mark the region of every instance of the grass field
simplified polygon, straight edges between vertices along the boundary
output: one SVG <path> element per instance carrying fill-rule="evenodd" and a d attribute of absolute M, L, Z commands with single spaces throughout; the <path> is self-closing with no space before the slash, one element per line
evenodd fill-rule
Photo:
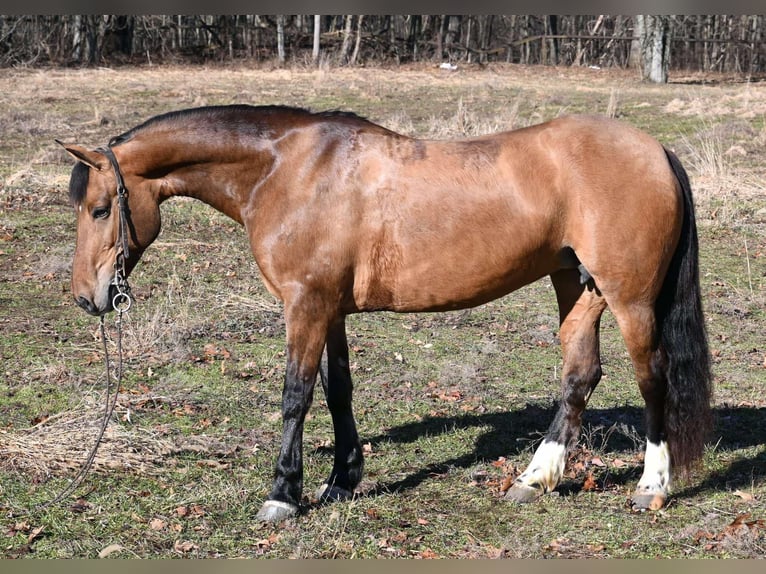
<path fill-rule="evenodd" d="M 338 70 L 215 68 L 139 68 L 79 70 L 1 70 L 0 75 L 0 524 L 0 557 L 406 557 L 410 558 L 547 557 L 764 557 L 766 546 L 766 83 L 742 83 L 733 78 L 674 74 L 671 85 L 644 85 L 633 72 L 492 65 L 449 72 L 425 65 L 414 68 Z M 268 490 L 281 429 L 279 412 L 284 363 L 284 324 L 279 303 L 266 293 L 240 227 L 203 204 L 181 199 L 163 205 L 163 232 L 130 279 L 138 301 L 125 319 L 125 375 L 116 410 L 90 476 L 71 498 L 46 510 L 32 507 L 53 497 L 74 476 L 95 439 L 104 402 L 105 382 L 97 321 L 75 307 L 68 287 L 75 221 L 65 193 L 72 163 L 52 139 L 97 146 L 150 116 L 177 108 L 237 102 L 351 110 L 396 130 L 421 137 L 452 138 L 524 126 L 569 113 L 606 113 L 646 130 L 679 154 L 690 174 L 697 201 L 703 293 L 714 365 L 716 426 L 701 469 L 676 487 L 669 507 L 653 513 L 632 513 L 627 501 L 640 474 L 643 444 L 643 404 L 612 316 L 605 314 L 602 346 L 605 375 L 586 412 L 584 431 L 559 490 L 531 505 L 515 506 L 500 498 L 502 483 L 524 467 L 555 412 L 560 364 L 555 299 L 547 279 L 472 311 L 438 314 L 380 314 L 353 316 L 348 323 L 357 421 L 366 456 L 366 473 L 357 498 L 349 502 L 317 506 L 310 496 L 332 467 L 330 419 L 319 390 L 306 426 L 306 513 L 278 527 L 252 522 Z"/>

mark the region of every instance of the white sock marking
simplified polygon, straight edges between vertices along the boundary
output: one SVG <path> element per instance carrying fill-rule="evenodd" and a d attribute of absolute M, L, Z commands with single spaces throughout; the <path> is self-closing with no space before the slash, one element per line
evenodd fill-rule
<path fill-rule="evenodd" d="M 543 492 L 550 492 L 557 486 L 563 474 L 566 461 L 566 449 L 564 445 L 554 441 L 544 440 L 537 449 L 528 467 L 515 481 L 524 485 L 535 488 L 542 488 Z"/>
<path fill-rule="evenodd" d="M 664 494 L 668 492 L 670 485 L 670 458 L 669 451 L 666 441 L 661 441 L 658 445 L 647 440 L 644 464 L 644 471 L 641 478 L 638 483 L 637 488 L 640 490 L 646 490 L 652 492 L 660 492 Z"/>

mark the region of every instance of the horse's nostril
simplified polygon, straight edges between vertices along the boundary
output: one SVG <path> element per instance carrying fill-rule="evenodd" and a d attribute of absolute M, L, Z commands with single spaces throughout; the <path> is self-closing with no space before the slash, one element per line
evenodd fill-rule
<path fill-rule="evenodd" d="M 96 314 L 96 307 L 92 301 L 85 297 L 80 296 L 76 298 L 76 303 L 83 309 L 87 312 L 91 314 Z"/>

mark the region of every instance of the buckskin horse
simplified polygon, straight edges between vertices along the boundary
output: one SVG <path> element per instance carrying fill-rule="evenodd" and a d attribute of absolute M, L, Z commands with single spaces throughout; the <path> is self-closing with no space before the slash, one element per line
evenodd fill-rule
<path fill-rule="evenodd" d="M 303 488 L 302 429 L 319 373 L 334 427 L 335 453 L 331 474 L 316 494 L 322 502 L 351 498 L 362 476 L 363 456 L 352 410 L 352 389 L 345 321 L 348 314 L 381 310 L 407 312 L 455 310 L 480 305 L 549 275 L 557 297 L 563 363 L 559 409 L 524 473 L 517 477 L 505 497 L 527 503 L 556 488 L 563 475 L 568 448 L 577 440 L 584 408 L 601 377 L 599 326 L 603 311 L 609 306 L 625 341 L 645 404 L 647 438 L 643 473 L 630 500 L 635 509 L 658 509 L 667 502 L 672 470 L 686 472 L 701 458 L 711 419 L 712 380 L 699 286 L 698 242 L 691 189 L 686 172 L 675 155 L 645 133 L 611 119 L 582 116 L 561 117 L 540 125 L 458 141 L 428 141 L 400 135 L 348 112 L 312 112 L 290 107 L 233 105 L 182 110 L 154 117 L 96 149 L 60 143 L 76 160 L 68 190 L 77 215 L 77 238 L 72 271 L 72 292 L 78 305 L 94 316 L 113 310 L 118 260 L 126 278 L 160 230 L 160 203 L 176 195 L 197 198 L 243 225 L 265 285 L 283 303 L 286 326 L 286 370 L 282 399 L 283 432 L 271 490 L 256 519 L 277 522 L 298 512 Z"/>

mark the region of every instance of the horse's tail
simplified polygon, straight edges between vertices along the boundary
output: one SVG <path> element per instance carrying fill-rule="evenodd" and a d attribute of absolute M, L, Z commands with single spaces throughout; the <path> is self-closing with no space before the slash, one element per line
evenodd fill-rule
<path fill-rule="evenodd" d="M 670 165 L 681 187 L 684 211 L 681 235 L 661 290 L 656 307 L 661 346 L 666 356 L 667 388 L 665 402 L 665 433 L 672 465 L 686 473 L 701 456 L 712 425 L 711 401 L 712 397 L 712 378 L 706 329 L 702 309 L 698 259 L 699 251 L 693 200 L 688 175 L 678 159 L 672 152 L 665 150 Z"/>

